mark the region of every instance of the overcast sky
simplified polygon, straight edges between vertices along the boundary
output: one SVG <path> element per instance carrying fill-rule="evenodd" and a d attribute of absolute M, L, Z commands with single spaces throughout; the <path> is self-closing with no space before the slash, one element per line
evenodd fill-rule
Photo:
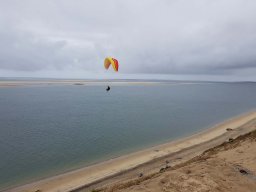
<path fill-rule="evenodd" d="M 130 78 L 134 77 L 153 78 L 223 80 L 256 80 L 256 0 L 106 0 L 16 0 L 0 0 L 0 76 L 62 77 L 73 78 L 98 78 L 107 77 Z M 106 56 L 112 56 L 119 60 L 120 66 L 120 71 L 117 75 L 112 70 L 104 71 L 103 62 Z"/>

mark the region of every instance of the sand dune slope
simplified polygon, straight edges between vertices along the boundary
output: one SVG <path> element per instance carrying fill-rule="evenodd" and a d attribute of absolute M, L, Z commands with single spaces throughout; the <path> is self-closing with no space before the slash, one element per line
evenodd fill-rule
<path fill-rule="evenodd" d="M 206 151 L 201 155 L 194 158 L 186 162 L 176 166 L 168 168 L 161 173 L 157 173 L 147 177 L 135 180 L 129 183 L 121 184 L 104 189 L 104 191 L 141 192 L 204 192 L 208 191 L 215 192 L 237 192 L 256 192 L 256 130 L 248 134 L 241 136 L 234 140 L 229 142 L 226 142 L 218 146 Z"/>

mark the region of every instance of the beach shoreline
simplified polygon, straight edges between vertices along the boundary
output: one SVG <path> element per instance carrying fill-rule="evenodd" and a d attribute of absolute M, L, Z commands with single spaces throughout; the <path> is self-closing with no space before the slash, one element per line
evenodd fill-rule
<path fill-rule="evenodd" d="M 228 137 L 236 137 L 252 130 L 244 128 L 238 129 L 243 125 L 256 118 L 256 112 L 254 111 L 234 117 L 205 130 L 203 130 L 196 134 L 163 144 L 140 151 L 125 155 L 112 159 L 90 166 L 79 169 L 48 178 L 7 190 L 8 191 L 38 191 L 36 190 L 45 191 L 71 191 L 78 190 L 95 185 L 96 184 L 112 178 L 121 174 L 134 170 L 138 167 L 142 167 L 146 164 L 153 169 L 150 171 L 155 171 L 150 164 L 154 164 L 154 162 L 169 155 L 176 154 L 177 156 L 181 156 L 178 152 L 186 150 L 190 152 L 187 158 L 192 157 L 198 154 L 204 150 L 226 140 Z M 177 163 L 186 159 L 186 158 L 177 159 Z M 194 146 L 201 146 L 198 150 L 193 149 Z M 210 141 L 216 141 L 209 145 Z M 231 131 L 226 131 L 229 127 Z M 136 170 L 134 174 L 135 174 L 140 170 Z M 208 143 L 209 146 L 205 145 Z"/>

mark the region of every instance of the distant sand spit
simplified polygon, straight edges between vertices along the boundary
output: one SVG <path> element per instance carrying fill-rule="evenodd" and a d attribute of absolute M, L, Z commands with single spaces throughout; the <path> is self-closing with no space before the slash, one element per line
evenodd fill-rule
<path fill-rule="evenodd" d="M 11 87 L 30 86 L 41 86 L 60 85 L 67 85 L 86 86 L 102 86 L 109 85 L 114 86 L 133 85 L 149 85 L 170 84 L 174 85 L 181 84 L 200 84 L 202 83 L 194 82 L 173 82 L 149 81 L 137 80 L 139 81 L 112 80 L 9 80 L 11 81 L 6 80 L 5 80 L 0 81 L 0 88 L 3 87 Z"/>
<path fill-rule="evenodd" d="M 252 130 L 252 127 L 242 126 L 256 118 L 256 112 L 251 112 L 228 120 L 209 129 L 185 138 L 137 152 L 106 161 L 98 164 L 73 171 L 49 178 L 45 179 L 9 190 L 7 191 L 38 191 L 36 190 L 53 192 L 58 191 L 86 190 L 95 187 L 93 186 L 103 185 L 109 182 L 114 182 L 122 180 L 138 174 L 142 170 L 148 170 L 148 173 L 156 171 L 159 167 L 159 159 L 161 162 L 166 158 L 171 157 L 177 161 L 172 161 L 172 165 L 183 162 L 188 158 L 191 158 L 199 154 L 203 151 L 217 145 L 231 137 L 233 138 Z M 231 130 L 233 131 L 227 131 L 227 129 Z"/>
<path fill-rule="evenodd" d="M 96 81 L 78 80 L 58 80 L 44 81 L 36 80 L 38 81 L 34 81 L 30 80 L 32 81 L 0 81 L 0 87 L 6 87 L 25 86 L 40 86 L 59 85 L 74 85 L 87 86 L 94 85 L 92 86 L 103 85 L 110 85 L 108 84 L 115 85 L 141 85 L 139 84 L 146 85 L 150 85 L 159 83 L 157 82 L 145 82 L 141 81 L 131 82 L 119 81 L 121 82 L 113 81 Z"/>

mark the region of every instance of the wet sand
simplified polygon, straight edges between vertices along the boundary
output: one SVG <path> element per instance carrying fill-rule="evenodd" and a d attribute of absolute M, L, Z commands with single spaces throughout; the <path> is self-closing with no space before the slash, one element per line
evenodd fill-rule
<path fill-rule="evenodd" d="M 142 175 L 149 175 L 156 172 L 159 172 L 159 169 L 165 168 L 166 164 L 169 166 L 169 161 L 171 162 L 171 166 L 174 166 L 184 162 L 200 154 L 204 151 L 220 144 L 230 138 L 234 138 L 251 131 L 256 128 L 253 126 L 247 126 L 247 124 L 256 119 L 256 112 L 251 112 L 234 118 L 233 118 L 197 134 L 182 139 L 157 146 L 141 151 L 116 158 L 94 165 L 53 177 L 42 180 L 29 184 L 8 190 L 9 191 L 72 191 L 91 191 L 92 189 L 105 187 L 109 185 L 113 185 L 130 180 Z M 231 131 L 227 131 L 228 127 Z"/>

